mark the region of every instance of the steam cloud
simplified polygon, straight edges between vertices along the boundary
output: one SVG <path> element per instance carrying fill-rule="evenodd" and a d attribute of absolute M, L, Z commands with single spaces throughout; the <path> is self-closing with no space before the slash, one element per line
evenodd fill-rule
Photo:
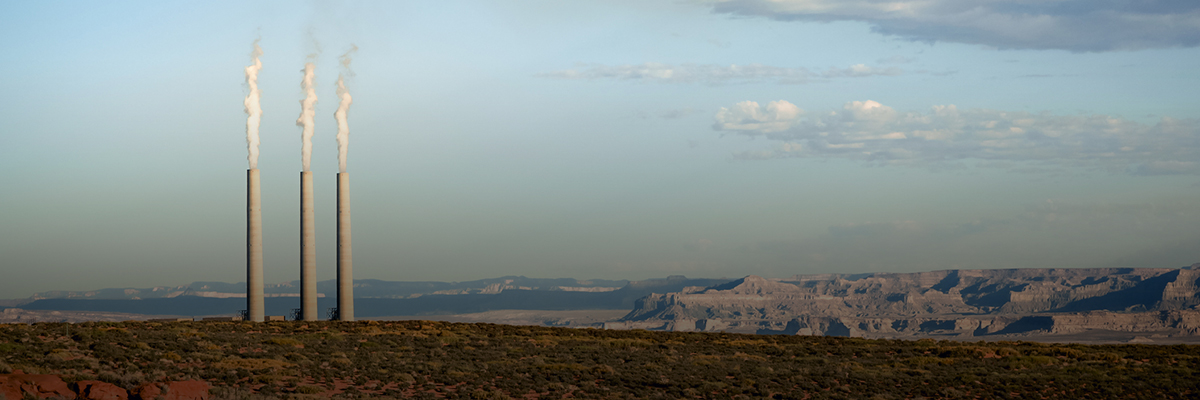
<path fill-rule="evenodd" d="M 337 82 L 337 95 L 340 101 L 335 116 L 338 126 L 338 131 L 336 137 L 338 145 L 338 153 L 339 169 L 341 173 L 346 173 L 349 136 L 349 131 L 347 119 L 347 113 L 349 108 L 352 103 L 352 98 L 348 91 L 345 84 L 343 75 L 352 77 L 355 74 L 350 70 L 351 56 L 357 49 L 357 46 L 351 45 L 351 49 L 338 58 L 345 72 L 339 74 Z"/>
<path fill-rule="evenodd" d="M 260 104 L 261 91 L 257 87 L 258 74 L 262 67 L 259 57 L 264 53 L 259 45 L 259 38 L 253 42 L 254 49 L 251 54 L 253 63 L 244 69 L 247 84 L 249 88 L 249 93 L 244 101 L 245 111 L 248 116 L 246 126 L 248 149 L 248 160 L 250 169 L 257 168 L 260 141 L 259 133 L 262 111 Z"/>
<path fill-rule="evenodd" d="M 315 67 L 313 62 L 307 62 L 303 71 L 304 75 L 301 86 L 305 93 L 305 98 L 300 101 L 302 108 L 301 113 L 296 123 L 297 126 L 303 127 L 302 134 L 302 167 L 305 172 L 310 171 L 310 166 L 312 150 L 312 137 L 314 133 L 314 122 L 315 112 L 314 107 L 317 100 L 314 81 L 314 73 Z"/>

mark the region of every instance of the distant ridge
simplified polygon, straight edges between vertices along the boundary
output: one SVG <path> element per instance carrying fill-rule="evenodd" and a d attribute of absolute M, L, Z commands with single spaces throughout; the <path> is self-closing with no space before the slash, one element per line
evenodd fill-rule
<path fill-rule="evenodd" d="M 667 278 L 638 281 L 622 281 L 559 279 L 535 279 L 520 277 L 506 277 L 458 283 L 434 282 L 393 282 L 374 280 L 355 280 L 356 299 L 356 315 L 363 317 L 410 316 L 473 313 L 502 309 L 523 310 L 564 310 L 631 309 L 636 300 L 652 293 L 666 293 L 692 286 L 707 286 L 727 281 L 727 279 L 689 279 L 680 275 Z M 202 296 L 184 294 L 170 295 L 196 287 L 206 289 L 245 288 L 232 284 L 197 283 L 192 285 L 124 294 L 125 298 L 96 298 L 120 289 L 107 289 L 87 297 L 67 297 L 65 292 L 60 292 L 62 297 L 36 299 L 16 307 L 27 310 L 83 311 L 185 316 L 228 315 L 245 308 L 245 298 Z M 299 307 L 299 297 L 266 297 L 266 312 L 272 315 L 289 315 L 291 310 Z M 318 299 L 320 311 L 334 306 L 333 295 Z M 162 296 L 146 298 L 128 298 L 136 293 L 154 293 Z M 619 283 L 621 287 L 607 286 Z"/>
<path fill-rule="evenodd" d="M 1100 340 L 1107 343 L 1134 340 L 1159 343 L 1200 343 L 1200 263 L 1181 268 L 1122 268 L 951 270 L 924 272 L 799 275 L 777 280 L 750 275 L 737 279 L 691 279 L 681 276 L 639 281 L 615 281 L 505 277 L 465 282 L 392 282 L 373 280 L 356 281 L 356 312 L 364 318 L 406 317 L 485 313 L 496 310 L 555 311 L 632 310 L 619 320 L 601 323 L 604 328 L 848 336 L 883 338 L 940 338 L 962 340 Z M 33 313 L 63 312 L 193 316 L 228 315 L 244 308 L 245 298 L 175 294 L 179 292 L 230 293 L 229 289 L 242 289 L 238 284 L 203 282 L 169 289 L 143 290 L 110 289 L 93 292 L 48 292 L 64 297 L 29 300 L 17 307 Z M 270 315 L 286 315 L 300 303 L 297 297 L 267 297 L 265 306 Z M 332 295 L 318 301 L 321 311 L 333 307 Z M 272 286 L 275 294 L 286 295 L 291 289 L 286 284 Z M 128 297 L 148 294 L 161 297 L 133 299 Z M 124 298 L 97 299 L 105 295 Z"/>
<path fill-rule="evenodd" d="M 355 280 L 355 293 L 358 298 L 380 297 L 387 298 L 404 298 L 430 294 L 497 293 L 502 290 L 518 289 L 533 290 L 598 291 L 616 290 L 630 283 L 626 280 L 603 280 L 597 279 L 581 280 L 569 278 L 543 279 L 520 276 L 506 276 L 497 278 L 460 282 L 414 281 L 389 281 L 373 279 Z M 161 286 L 149 288 L 110 288 L 85 291 L 51 291 L 34 294 L 27 300 L 58 299 L 138 299 L 169 298 L 183 296 L 208 297 L 236 297 L 245 295 L 245 282 L 234 283 L 202 281 L 180 286 Z M 264 292 L 269 297 L 299 296 L 299 281 L 265 285 Z M 318 293 L 327 296 L 336 296 L 336 280 L 318 281 Z"/>
<path fill-rule="evenodd" d="M 752 275 L 722 284 L 705 287 L 690 287 L 674 293 L 652 294 L 638 300 L 636 307 L 620 321 L 604 324 L 609 328 L 633 328 L 682 331 L 690 330 L 879 337 L 936 336 L 965 338 L 991 335 L 1080 333 L 1088 330 L 1119 332 L 1152 332 L 1165 335 L 1200 336 L 1200 263 L 1181 268 L 1120 268 L 953 270 L 912 273 L 886 273 L 799 275 L 783 279 L 766 279 Z"/>

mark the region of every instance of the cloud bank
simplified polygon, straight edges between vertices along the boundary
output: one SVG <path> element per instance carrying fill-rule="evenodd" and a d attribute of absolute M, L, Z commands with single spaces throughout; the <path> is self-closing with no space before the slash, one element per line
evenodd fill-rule
<path fill-rule="evenodd" d="M 1192 0 L 870 0 L 718 0 L 709 2 L 714 12 L 742 16 L 754 16 L 786 21 L 858 21 L 870 24 L 874 32 L 917 41 L 938 41 L 985 45 L 1005 49 L 1057 49 L 1082 52 L 1178 47 L 1194 47 L 1200 44 L 1200 2 Z"/>
<path fill-rule="evenodd" d="M 832 68 L 822 71 L 817 71 L 801 67 L 779 67 L 756 64 L 723 66 L 711 64 L 685 64 L 675 65 L 659 63 L 645 63 L 636 65 L 586 65 L 581 68 L 556 71 L 537 75 L 538 77 L 575 80 L 587 80 L 608 79 L 665 83 L 700 83 L 715 84 L 771 82 L 783 84 L 803 84 L 811 81 L 841 78 L 902 75 L 905 71 L 894 67 L 881 68 L 858 64 L 843 68 Z"/>
<path fill-rule="evenodd" d="M 954 105 L 933 106 L 928 112 L 900 112 L 872 100 L 847 102 L 840 110 L 809 113 L 786 101 L 778 100 L 762 106 L 750 100 L 717 110 L 713 129 L 755 137 L 763 137 L 782 142 L 772 150 L 738 153 L 735 157 L 747 159 L 798 158 L 839 158 L 857 160 L 879 165 L 907 165 L 939 167 L 974 159 L 978 164 L 1016 169 L 1034 164 L 1051 167 L 1080 167 L 1143 175 L 1200 174 L 1200 120 L 1164 118 L 1152 125 L 1101 115 L 1054 115 L 1047 113 L 1010 112 L 985 109 L 960 110 Z"/>

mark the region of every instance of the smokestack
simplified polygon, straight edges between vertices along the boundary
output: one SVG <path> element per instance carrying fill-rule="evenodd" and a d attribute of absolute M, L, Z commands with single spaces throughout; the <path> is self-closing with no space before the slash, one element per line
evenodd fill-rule
<path fill-rule="evenodd" d="M 337 82 L 337 93 L 339 100 L 339 105 L 335 115 L 338 126 L 337 134 L 339 169 L 337 176 L 337 246 L 338 315 L 340 321 L 354 321 L 353 275 L 352 260 L 350 204 L 349 191 L 349 176 L 346 170 L 346 162 L 349 130 L 347 120 L 347 113 L 352 100 L 344 82 L 343 74 L 339 74 Z M 350 50 L 340 57 L 340 62 L 348 75 L 353 76 L 353 72 L 349 68 L 351 61 L 350 57 L 358 48 L 352 45 Z"/>
<path fill-rule="evenodd" d="M 249 93 L 244 101 L 245 111 L 247 115 L 247 136 L 249 169 L 247 176 L 247 319 L 251 321 L 264 321 L 262 232 L 261 225 L 261 194 L 257 164 L 259 152 L 259 129 L 262 112 L 260 105 L 261 92 L 257 84 L 258 74 L 262 67 L 260 58 L 262 51 L 256 39 L 253 44 L 252 64 L 244 68 Z"/>
<path fill-rule="evenodd" d="M 261 198 L 259 172 L 258 168 L 252 168 L 248 170 L 247 181 L 247 317 L 249 321 L 260 322 L 264 321 L 264 302 L 263 271 Z"/>
<path fill-rule="evenodd" d="M 349 177 L 347 172 L 337 173 L 337 285 L 338 289 L 337 302 L 339 321 L 354 321 L 353 277 L 352 264 L 351 231 L 351 223 L 349 189 Z"/>
<path fill-rule="evenodd" d="M 314 201 L 312 172 L 304 171 L 300 173 L 301 191 L 301 241 L 300 245 L 301 251 L 301 321 L 318 321 L 317 295 L 316 262 L 315 251 L 316 247 L 315 232 Z"/>

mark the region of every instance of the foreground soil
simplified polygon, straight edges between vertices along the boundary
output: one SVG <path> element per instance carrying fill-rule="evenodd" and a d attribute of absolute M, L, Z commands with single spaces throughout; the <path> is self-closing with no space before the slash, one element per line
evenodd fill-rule
<path fill-rule="evenodd" d="M 0 325 L 0 371 L 58 375 L 70 386 L 85 381 L 102 381 L 130 391 L 148 383 L 196 380 L 209 382 L 213 399 L 236 398 L 738 398 L 1194 398 L 1200 394 L 1200 345 L 1063 345 L 1023 342 L 976 342 L 876 340 L 850 338 L 603 330 L 413 321 L 355 323 L 125 322 L 10 324 Z"/>
<path fill-rule="evenodd" d="M 477 313 L 437 315 L 382 317 L 370 319 L 382 321 L 407 321 L 416 320 L 473 323 L 487 323 L 511 325 L 545 326 L 579 328 L 593 327 L 598 328 L 602 327 L 604 323 L 616 321 L 629 313 L 629 309 L 622 309 L 602 310 L 494 310 Z"/>

